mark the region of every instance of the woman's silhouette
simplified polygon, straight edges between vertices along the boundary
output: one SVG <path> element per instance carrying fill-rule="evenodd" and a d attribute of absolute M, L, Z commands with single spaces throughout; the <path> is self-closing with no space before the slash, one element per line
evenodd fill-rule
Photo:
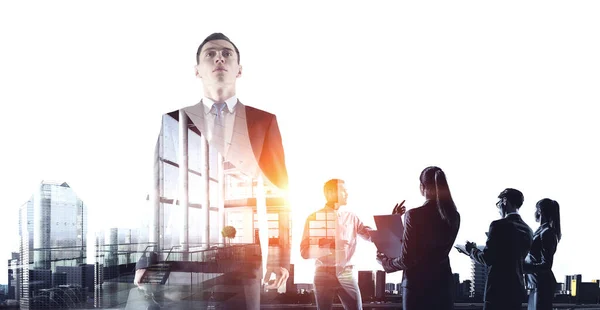
<path fill-rule="evenodd" d="M 532 291 L 529 296 L 528 310 L 537 310 L 552 309 L 552 303 L 556 286 L 556 280 L 552 271 L 553 257 L 556 251 L 557 245 L 561 238 L 561 234 L 559 204 L 555 201 L 547 198 L 545 198 L 537 202 L 535 216 L 536 222 L 540 222 L 539 228 L 535 231 L 531 248 L 529 253 L 525 260 L 524 271 L 527 275 L 527 282 L 528 286 Z"/>
<path fill-rule="evenodd" d="M 454 308 L 454 284 L 448 255 L 454 244 L 460 224 L 460 216 L 453 201 L 444 172 L 438 167 L 432 166 L 424 169 L 420 177 L 420 190 L 426 201 L 421 207 L 415 208 L 406 212 L 401 257 L 389 258 L 383 255 L 378 255 L 378 260 L 387 273 L 403 270 L 402 292 L 403 296 L 403 310 L 425 310 L 432 309 L 441 310 Z M 404 213 L 404 208 L 395 206 L 394 213 Z"/>

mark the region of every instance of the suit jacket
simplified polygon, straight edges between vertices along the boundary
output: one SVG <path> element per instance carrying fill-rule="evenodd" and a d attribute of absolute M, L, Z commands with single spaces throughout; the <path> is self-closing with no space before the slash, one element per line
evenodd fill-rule
<path fill-rule="evenodd" d="M 235 109 L 236 118 L 233 131 L 226 134 L 232 135 L 230 145 L 226 145 L 226 150 L 218 149 L 222 154 L 226 153 L 226 160 L 230 161 L 239 169 L 250 176 L 255 176 L 257 172 L 256 166 L 272 184 L 281 189 L 286 189 L 288 184 L 288 178 L 282 141 L 276 117 L 275 115 L 253 107 L 244 105 L 238 100 Z M 205 112 L 205 105 L 201 102 L 183 109 L 192 122 L 204 135 L 206 131 Z"/>
<path fill-rule="evenodd" d="M 388 271 L 404 270 L 403 275 L 402 286 L 407 288 L 424 289 L 432 289 L 436 286 L 442 289 L 452 283 L 452 273 L 448 256 L 454 244 L 460 225 L 460 216 L 458 211 L 450 226 L 440 218 L 435 201 L 427 200 L 423 206 L 407 211 L 405 217 L 403 240 L 401 247 L 401 256 L 391 260 L 392 270 Z"/>
<path fill-rule="evenodd" d="M 487 306 L 520 304 L 526 295 L 524 284 L 523 271 L 523 261 L 531 246 L 533 233 L 529 226 L 524 222 L 518 214 L 510 214 L 504 218 L 492 222 L 489 228 L 488 237 L 485 248 L 482 251 L 476 248 L 472 249 L 470 255 L 472 259 L 481 264 L 488 266 L 488 275 L 484 297 Z"/>
<path fill-rule="evenodd" d="M 275 115 L 253 107 L 244 105 L 238 100 L 235 107 L 235 121 L 230 144 L 228 147 L 226 160 L 231 162 L 244 173 L 252 177 L 256 177 L 258 173 L 262 173 L 272 184 L 281 189 L 286 189 L 288 184 L 288 178 L 282 141 L 276 117 Z M 201 135 L 206 135 L 206 128 L 204 104 L 200 103 L 182 109 L 190 120 L 189 126 L 194 126 L 200 131 Z M 262 257 L 267 257 L 267 263 L 271 266 L 282 266 L 289 269 L 289 246 L 285 253 L 270 249 L 268 254 L 260 252 L 256 262 L 251 262 L 260 264 Z M 179 110 L 175 110 L 167 114 L 178 118 Z M 159 169 L 158 160 L 155 161 L 155 170 Z M 259 234 L 267 234 L 267 231 L 259 231 Z M 158 144 L 155 152 L 158 159 Z M 216 148 L 223 152 L 222 145 Z M 209 145 L 214 146 L 209 140 Z"/>
<path fill-rule="evenodd" d="M 527 275 L 527 283 L 529 288 L 541 288 L 539 289 L 547 288 L 552 290 L 552 293 L 555 290 L 556 280 L 551 269 L 553 264 L 553 257 L 556 251 L 558 242 L 558 237 L 556 231 L 547 224 L 541 224 L 534 234 L 530 251 L 525 260 L 524 267 L 524 271 Z"/>

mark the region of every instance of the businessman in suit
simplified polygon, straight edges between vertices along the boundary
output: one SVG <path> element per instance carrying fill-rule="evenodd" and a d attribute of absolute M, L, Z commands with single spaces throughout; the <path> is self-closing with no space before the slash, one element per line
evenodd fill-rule
<path fill-rule="evenodd" d="M 223 159 L 233 165 L 246 176 L 258 181 L 259 192 L 264 180 L 282 190 L 287 190 L 288 178 L 282 141 L 276 117 L 274 114 L 243 104 L 238 100 L 236 93 L 236 81 L 242 74 L 242 67 L 240 63 L 240 52 L 233 42 L 222 33 L 212 33 L 200 45 L 196 54 L 195 76 L 202 81 L 204 95 L 199 103 L 167 114 L 177 117 L 183 111 L 191 126 L 195 126 L 206 139 L 210 147 L 215 148 Z M 260 309 L 260 293 L 264 282 L 266 289 L 277 289 L 289 278 L 289 253 L 280 253 L 276 255 L 268 250 L 267 227 L 260 227 L 259 232 L 262 245 L 260 255 L 251 261 L 239 262 L 246 264 L 242 277 L 244 301 L 234 306 L 235 309 Z M 257 194 L 257 209 L 266 208 L 265 192 Z M 277 280 L 272 282 L 268 281 L 274 273 Z M 281 248 L 289 252 L 289 246 Z"/>
<path fill-rule="evenodd" d="M 467 254 L 478 263 L 488 266 L 488 276 L 484 296 L 484 310 L 513 310 L 521 309 L 521 305 L 526 295 L 523 273 L 523 262 L 532 244 L 533 234 L 532 230 L 521 218 L 518 212 L 523 203 L 524 197 L 518 189 L 507 188 L 498 195 L 499 200 L 496 204 L 502 218 L 491 223 L 485 248 L 480 251 L 475 243 L 467 241 L 465 247 Z"/>
<path fill-rule="evenodd" d="M 276 117 L 274 114 L 243 104 L 237 99 L 235 85 L 236 81 L 242 74 L 242 67 L 240 63 L 239 51 L 230 39 L 221 33 L 213 33 L 205 39 L 198 49 L 197 54 L 197 65 L 195 69 L 196 76 L 203 81 L 204 97 L 199 103 L 183 109 L 192 122 L 205 136 L 211 146 L 216 148 L 226 161 L 229 161 L 249 177 L 257 178 L 264 175 L 270 183 L 281 189 L 286 189 L 288 180 L 282 141 Z"/>
<path fill-rule="evenodd" d="M 281 135 L 275 115 L 253 107 L 243 105 L 236 96 L 236 81 L 242 74 L 242 67 L 240 63 L 240 52 L 233 42 L 222 33 L 213 33 L 205 39 L 199 47 L 196 54 L 197 64 L 195 68 L 196 76 L 203 82 L 204 98 L 197 104 L 183 109 L 191 121 L 208 140 L 209 145 L 216 148 L 224 159 L 234 165 L 247 176 L 262 182 L 264 176 L 266 181 L 281 189 L 286 189 L 288 180 Z M 276 274 L 277 280 L 266 288 L 276 289 L 285 282 L 289 275 L 286 262 L 282 262 L 280 257 L 269 256 L 265 251 L 267 245 L 263 243 L 260 260 L 267 258 L 267 271 L 263 272 L 261 263 L 255 270 L 255 275 L 245 284 L 246 304 L 247 309 L 260 309 L 260 298 L 261 280 L 268 281 L 272 273 Z M 263 227 L 259 232 L 262 238 L 268 233 Z M 266 201 L 261 201 L 257 201 L 257 205 Z"/>

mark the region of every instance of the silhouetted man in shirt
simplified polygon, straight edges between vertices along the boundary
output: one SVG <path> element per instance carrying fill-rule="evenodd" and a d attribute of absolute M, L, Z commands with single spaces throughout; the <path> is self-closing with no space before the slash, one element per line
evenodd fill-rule
<path fill-rule="evenodd" d="M 324 186 L 324 192 L 327 202 L 323 209 L 313 213 L 307 218 L 301 243 L 301 254 L 304 259 L 316 258 L 316 270 L 314 280 L 315 296 L 318 309 L 323 310 L 332 309 L 333 299 L 336 294 L 346 310 L 357 310 L 362 309 L 361 296 L 357 281 L 354 277 L 352 258 L 356 249 L 357 239 L 359 235 L 366 240 L 370 241 L 370 228 L 364 225 L 360 219 L 352 212 L 340 210 L 340 206 L 345 206 L 348 198 L 344 181 L 337 179 L 331 179 Z"/>

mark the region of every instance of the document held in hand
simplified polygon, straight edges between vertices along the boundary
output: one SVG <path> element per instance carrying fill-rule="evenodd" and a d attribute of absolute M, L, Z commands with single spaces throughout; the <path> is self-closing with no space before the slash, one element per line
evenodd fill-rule
<path fill-rule="evenodd" d="M 374 218 L 377 229 L 378 230 L 370 232 L 371 240 L 376 246 L 379 252 L 380 252 L 391 258 L 399 257 L 401 253 L 401 247 L 404 229 L 403 224 L 402 215 L 398 214 L 394 214 L 392 215 L 376 215 Z"/>
<path fill-rule="evenodd" d="M 466 255 L 470 255 L 467 251 L 465 245 L 463 244 L 457 244 L 453 247 L 455 248 L 461 253 Z"/>

